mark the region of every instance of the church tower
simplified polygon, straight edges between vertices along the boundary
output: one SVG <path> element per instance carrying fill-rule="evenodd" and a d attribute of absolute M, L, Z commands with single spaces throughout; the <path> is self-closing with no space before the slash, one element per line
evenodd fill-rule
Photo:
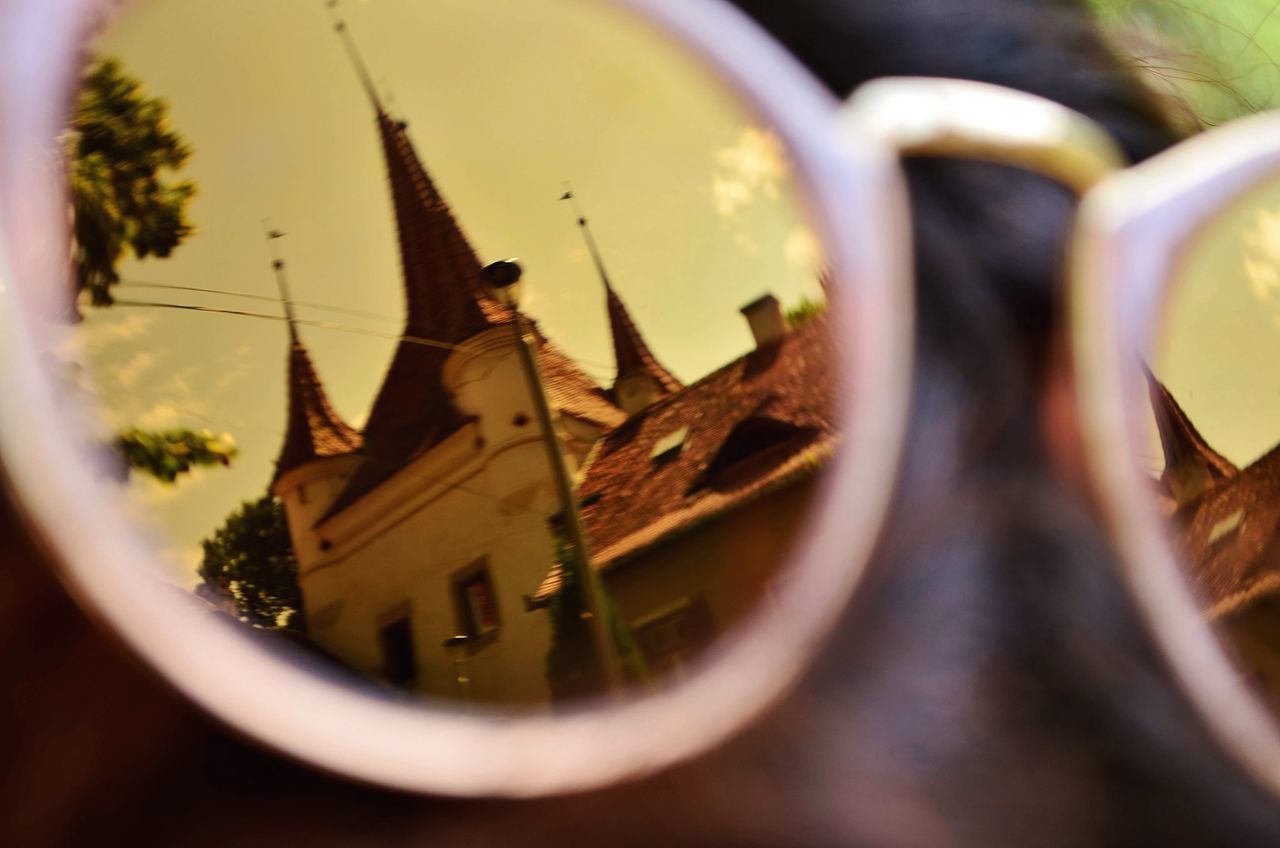
<path fill-rule="evenodd" d="M 485 292 L 481 261 L 413 146 L 405 122 L 391 117 L 378 95 L 363 62 L 342 22 L 336 25 L 372 107 L 389 181 L 401 261 L 406 311 L 403 336 L 372 406 L 363 435 L 365 461 L 325 517 L 337 514 L 389 479 L 415 456 L 444 441 L 467 424 L 483 416 L 486 440 L 500 439 L 509 421 L 524 420 L 529 414 L 509 405 L 512 392 L 527 392 L 522 378 L 486 370 L 489 359 L 514 352 L 513 315 Z M 539 361 L 556 412 L 574 420 L 566 422 L 575 441 L 588 440 L 621 418 L 616 407 L 573 362 L 539 334 Z M 476 374 L 487 373 L 486 386 L 476 385 Z M 582 445 L 569 445 L 572 454 L 586 453 Z"/>
<path fill-rule="evenodd" d="M 482 263 L 411 142 L 406 124 L 392 116 L 379 98 L 343 22 L 335 25 L 370 102 L 389 189 L 401 267 L 405 310 L 404 327 L 354 450 L 344 454 L 340 472 L 317 506 L 287 499 L 310 638 L 351 667 L 396 685 L 442 696 L 540 703 L 549 697 L 544 665 L 551 625 L 545 614 L 530 612 L 524 599 L 544 580 L 556 548 L 550 520 L 561 508 L 547 461 L 547 437 L 556 438 L 571 458 L 582 461 L 602 432 L 626 418 L 601 387 L 533 326 L 538 362 L 555 421 L 552 435 L 543 433 L 534 414 L 533 389 L 522 368 L 514 313 L 485 293 Z M 325 403 L 311 403 L 328 441 L 352 440 Z M 466 663 L 465 687 L 458 675 L 459 661 Z"/>
<path fill-rule="evenodd" d="M 330 506 L 347 483 L 359 461 L 357 454 L 363 444 L 360 434 L 345 422 L 330 404 L 307 350 L 299 338 L 286 283 L 284 261 L 276 259 L 273 264 L 289 324 L 290 339 L 287 372 L 287 411 L 285 435 L 270 487 L 270 492 L 284 503 L 295 555 L 301 562 L 317 556 L 321 543 L 312 530 L 314 523 Z"/>
<path fill-rule="evenodd" d="M 1178 508 L 1197 499 L 1206 492 L 1238 474 L 1237 467 L 1209 446 L 1169 391 L 1149 370 L 1144 368 L 1148 382 L 1150 401 L 1159 433 L 1165 465 L 1161 480 Z"/>

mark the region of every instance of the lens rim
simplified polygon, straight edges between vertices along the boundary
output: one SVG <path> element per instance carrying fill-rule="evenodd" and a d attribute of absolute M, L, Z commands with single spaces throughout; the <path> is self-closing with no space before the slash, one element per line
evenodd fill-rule
<path fill-rule="evenodd" d="M 526 797 L 583 790 L 651 772 L 706 751 L 758 716 L 792 687 L 852 594 L 871 552 L 896 479 L 908 407 L 912 320 L 906 192 L 895 157 L 874 141 L 837 134 L 835 100 L 799 64 L 743 14 L 716 0 L 610 0 L 616 6 L 692 53 L 776 130 L 791 155 L 817 234 L 827 250 L 836 293 L 829 311 L 840 341 L 842 445 L 821 488 L 808 534 L 776 601 L 726 639 L 702 672 L 662 693 L 619 704 L 596 702 L 563 715 L 527 717 L 461 713 L 378 699 L 304 668 L 213 617 L 192 618 L 172 602 L 171 590 L 141 576 L 136 565 L 149 555 L 106 499 L 84 484 L 83 458 L 66 448 L 76 434 L 40 373 L 35 353 L 41 307 L 16 280 L 64 277 L 55 246 L 65 243 L 66 220 L 50 174 L 8 183 L 0 291 L 0 457 L 10 497 L 52 556 L 60 575 L 78 602 L 170 683 L 218 719 L 279 752 L 334 774 L 401 790 L 449 795 Z M 72 81 L 77 34 L 109 5 L 92 0 L 9 0 L 0 29 L 25 49 L 0 53 L 0 101 L 9 143 L 0 147 L 0 175 L 14 175 L 57 132 Z M 37 212 L 16 220 L 25 203 Z"/>
<path fill-rule="evenodd" d="M 1146 396 L 1141 364 L 1155 347 L 1167 297 L 1195 233 L 1263 180 L 1280 178 L 1280 113 L 1255 116 L 1206 132 L 1107 180 L 1084 197 L 1073 238 L 1068 299 L 1074 393 L 1088 485 L 1116 549 L 1120 573 L 1169 671 L 1213 737 L 1253 778 L 1280 796 L 1280 726 L 1242 681 L 1200 611 L 1185 578 L 1167 522 L 1157 508 L 1135 459 L 1147 443 L 1146 419 L 1138 399 Z"/>

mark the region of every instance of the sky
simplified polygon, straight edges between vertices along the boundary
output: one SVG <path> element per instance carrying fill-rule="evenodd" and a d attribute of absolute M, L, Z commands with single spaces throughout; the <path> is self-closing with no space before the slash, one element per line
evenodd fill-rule
<path fill-rule="evenodd" d="M 775 137 L 699 66 L 648 29 L 586 0 L 432 0 L 344 0 L 342 12 L 390 111 L 407 121 L 415 147 L 483 261 L 519 256 L 525 268 L 525 306 L 547 334 L 603 384 L 614 374 L 602 289 L 563 194 L 568 180 L 584 205 L 614 284 L 659 358 L 687 383 L 753 347 L 739 307 L 770 291 L 788 305 L 822 296 L 817 281 L 820 251 L 806 225 L 786 153 Z M 404 315 L 399 260 L 383 161 L 371 109 L 320 0 L 221 0 L 215 3 L 138 2 L 95 44 L 169 103 L 172 123 L 195 151 L 182 173 L 200 187 L 189 213 L 198 231 L 166 260 L 126 261 L 116 296 L 123 301 L 181 303 L 280 315 L 279 305 L 267 300 L 151 288 L 139 282 L 275 297 L 265 225 L 288 234 L 271 245 L 285 259 L 293 299 L 301 319 L 340 325 L 300 329 L 336 410 L 361 427 L 390 357 Z M 197 471 L 169 488 L 135 474 L 126 497 L 135 519 L 153 529 L 176 582 L 190 583 L 203 539 L 242 501 L 262 495 L 284 434 L 287 333 L 281 321 L 137 306 L 88 310 L 72 344 L 101 407 L 101 429 L 187 427 L 231 433 L 241 453 L 231 468 Z"/>
<path fill-rule="evenodd" d="M 1210 445 L 1241 468 L 1280 443 L 1280 179 L 1257 186 L 1197 234 L 1182 251 L 1180 274 L 1175 278 L 1160 333 L 1154 369 Z"/>

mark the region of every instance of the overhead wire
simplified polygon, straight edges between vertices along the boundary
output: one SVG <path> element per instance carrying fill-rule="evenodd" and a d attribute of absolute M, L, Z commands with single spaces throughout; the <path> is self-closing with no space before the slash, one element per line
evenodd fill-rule
<path fill-rule="evenodd" d="M 175 284 L 127 280 L 122 280 L 116 285 L 130 287 L 189 292 L 235 297 L 276 304 L 282 303 L 279 297 L 220 289 Z M 376 321 L 395 322 L 402 320 L 391 316 L 355 309 L 314 302 L 289 299 L 288 303 L 299 307 L 344 314 Z"/>
<path fill-rule="evenodd" d="M 294 323 L 298 325 L 350 333 L 389 340 L 400 341 L 451 350 L 463 350 L 464 346 L 419 336 L 386 332 L 329 321 L 295 318 Z M 114 298 L 113 305 L 159 308 L 256 318 L 284 322 L 290 321 L 287 316 L 246 310 L 178 303 Z M 167 284 L 133 282 L 134 286 L 240 297 L 262 302 L 281 304 L 280 298 L 225 290 Z M 572 357 L 573 361 L 600 383 L 608 382 L 613 367 L 595 360 Z M 377 320 L 393 321 L 398 319 L 344 308 L 291 300 L 292 305 L 324 310 Z"/>

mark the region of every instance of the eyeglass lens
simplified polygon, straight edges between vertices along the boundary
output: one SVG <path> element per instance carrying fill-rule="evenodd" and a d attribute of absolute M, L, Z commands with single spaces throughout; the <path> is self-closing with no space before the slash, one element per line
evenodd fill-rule
<path fill-rule="evenodd" d="M 63 144 L 73 204 L 77 306 L 53 373 L 110 471 L 99 485 L 156 553 L 176 604 L 237 622 L 263 641 L 288 643 L 375 690 L 463 704 L 541 711 L 612 690 L 643 693 L 684 678 L 777 593 L 824 467 L 837 445 L 826 266 L 783 142 L 708 70 L 657 33 L 600 4 L 466 0 L 366 4 L 230 1 L 135 4 L 94 41 Z"/>
<path fill-rule="evenodd" d="M 1151 479 L 1151 490 L 1167 518 L 1188 580 L 1204 617 L 1219 634 L 1243 681 L 1273 708 L 1280 708 L 1280 371 L 1275 367 L 1280 360 L 1280 180 L 1272 179 L 1256 186 L 1211 216 L 1173 260 L 1176 268 L 1149 368 L 1149 451 L 1141 460 Z"/>

